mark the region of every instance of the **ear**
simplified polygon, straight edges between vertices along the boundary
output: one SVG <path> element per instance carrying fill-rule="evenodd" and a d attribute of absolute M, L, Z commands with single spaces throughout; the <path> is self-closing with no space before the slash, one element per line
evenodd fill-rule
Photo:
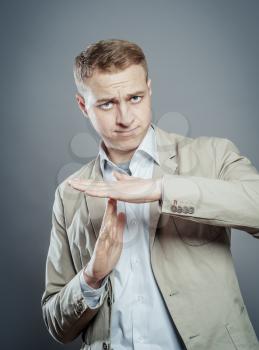
<path fill-rule="evenodd" d="M 76 98 L 79 109 L 81 110 L 85 117 L 88 117 L 87 111 L 85 103 L 84 97 L 77 93 L 75 96 Z"/>
<path fill-rule="evenodd" d="M 152 94 L 151 83 L 151 79 L 148 79 L 147 86 L 148 84 L 149 93 L 151 97 Z"/>

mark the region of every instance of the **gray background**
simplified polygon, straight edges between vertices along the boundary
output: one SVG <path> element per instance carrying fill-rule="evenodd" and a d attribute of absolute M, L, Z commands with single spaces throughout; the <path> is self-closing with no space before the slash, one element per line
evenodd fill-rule
<path fill-rule="evenodd" d="M 90 42 L 106 38 L 122 38 L 137 42 L 146 54 L 153 83 L 153 122 L 168 130 L 187 134 L 193 137 L 201 135 L 225 137 L 230 138 L 258 169 L 259 165 L 258 111 L 259 103 L 258 89 L 259 85 L 258 65 L 259 59 L 259 2 L 250 0 L 242 1 L 234 0 L 202 1 L 196 0 L 160 1 L 66 1 L 17 1 L 1 1 L 2 18 L 1 77 L 3 84 L 1 94 L 2 119 L 1 128 L 2 135 L 1 140 L 2 166 L 1 171 L 1 212 L 2 216 L 1 249 L 1 312 L 2 348 L 37 349 L 58 349 L 64 347 L 53 340 L 44 326 L 41 314 L 40 301 L 44 286 L 45 261 L 48 247 L 51 224 L 51 212 L 55 189 L 59 181 L 69 173 L 93 158 L 97 151 L 97 136 L 89 132 L 89 126 L 75 103 L 75 89 L 72 73 L 73 57 Z M 257 280 L 259 242 L 242 231 L 233 231 L 232 250 L 240 285 L 251 320 L 259 336 L 259 286 Z M 68 349 L 78 349 L 80 340 L 64 346 Z"/>

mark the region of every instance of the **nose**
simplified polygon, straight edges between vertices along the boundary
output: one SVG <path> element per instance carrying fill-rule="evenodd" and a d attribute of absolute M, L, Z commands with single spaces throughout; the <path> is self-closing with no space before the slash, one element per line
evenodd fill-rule
<path fill-rule="evenodd" d="M 122 124 L 125 126 L 130 126 L 133 122 L 134 118 L 127 105 L 127 104 L 122 102 L 119 106 L 118 104 L 116 119 L 116 120 L 118 124 Z"/>

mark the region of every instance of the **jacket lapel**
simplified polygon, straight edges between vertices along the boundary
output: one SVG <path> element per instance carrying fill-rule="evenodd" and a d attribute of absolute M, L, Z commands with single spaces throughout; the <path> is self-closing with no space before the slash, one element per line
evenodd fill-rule
<path fill-rule="evenodd" d="M 152 178 L 155 179 L 161 178 L 164 174 L 176 174 L 178 165 L 176 159 L 176 142 L 171 140 L 173 139 L 169 137 L 169 134 L 161 129 L 154 125 L 157 146 L 157 150 L 160 166 L 155 161 L 154 164 Z M 150 203 L 150 223 L 149 230 L 150 234 L 149 245 L 150 253 L 154 243 L 155 235 L 157 227 L 161 212 L 161 205 L 159 201 L 155 201 Z"/>

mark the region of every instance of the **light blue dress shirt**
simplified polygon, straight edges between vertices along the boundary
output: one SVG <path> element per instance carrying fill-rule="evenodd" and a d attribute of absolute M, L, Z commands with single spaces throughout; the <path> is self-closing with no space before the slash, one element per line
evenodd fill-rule
<path fill-rule="evenodd" d="M 178 338 L 174 325 L 155 280 L 150 262 L 149 243 L 149 203 L 130 203 L 117 201 L 117 212 L 123 211 L 126 215 L 127 220 L 123 234 L 123 249 L 118 262 L 114 268 L 114 302 L 112 306 L 111 347 L 115 350 L 129 349 L 140 350 L 178 350 L 182 349 L 181 343 Z M 159 163 L 156 147 L 155 133 L 152 122 L 144 138 L 129 162 L 117 165 L 110 160 L 105 152 L 101 141 L 99 145 L 100 164 L 104 180 L 115 181 L 111 171 L 115 170 L 135 176 L 148 179 L 152 177 L 154 161 Z M 99 289 L 94 289 L 87 285 L 81 273 L 80 279 L 82 291 L 90 308 L 95 308 L 99 306 L 105 292 L 105 287 L 108 277 L 104 279 Z"/>

